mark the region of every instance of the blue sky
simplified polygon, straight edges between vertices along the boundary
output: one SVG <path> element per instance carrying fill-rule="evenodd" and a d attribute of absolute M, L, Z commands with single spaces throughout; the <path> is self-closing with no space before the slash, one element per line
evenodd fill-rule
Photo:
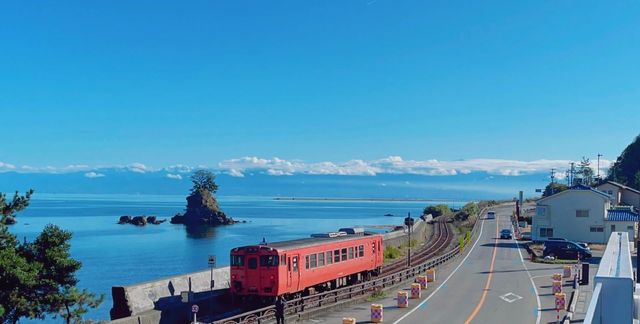
<path fill-rule="evenodd" d="M 118 165 L 140 162 L 156 168 L 174 164 L 209 165 L 244 156 L 322 161 L 374 160 L 396 155 L 411 160 L 505 159 L 528 161 L 543 159 L 575 159 L 600 153 L 613 160 L 638 133 L 640 94 L 640 3 L 636 1 L 522 1 L 482 2 L 369 0 L 365 1 L 17 1 L 0 3 L 0 108 L 2 139 L 0 162 L 21 166 Z"/>

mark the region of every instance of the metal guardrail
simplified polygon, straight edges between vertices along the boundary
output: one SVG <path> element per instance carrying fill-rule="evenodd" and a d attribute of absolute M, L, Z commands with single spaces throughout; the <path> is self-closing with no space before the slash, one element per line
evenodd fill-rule
<path fill-rule="evenodd" d="M 300 317 L 309 312 L 336 306 L 348 302 L 355 297 L 362 297 L 370 293 L 383 290 L 414 278 L 419 274 L 424 273 L 429 269 L 442 264 L 448 261 L 461 253 L 459 245 L 450 251 L 444 254 L 431 259 L 409 269 L 402 270 L 386 276 L 378 278 L 365 282 L 334 290 L 303 297 L 289 301 L 285 313 L 286 317 L 295 316 Z M 272 305 L 266 307 L 244 313 L 231 317 L 212 322 L 214 324 L 251 324 L 271 321 L 275 321 L 275 307 Z M 475 237 L 478 231 L 480 218 L 486 209 L 485 207 L 479 213 L 473 228 L 469 240 L 465 242 L 465 246 Z"/>

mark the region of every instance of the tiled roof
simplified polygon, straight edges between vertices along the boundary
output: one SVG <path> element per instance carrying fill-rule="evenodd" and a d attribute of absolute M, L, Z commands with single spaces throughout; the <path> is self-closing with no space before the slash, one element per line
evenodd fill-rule
<path fill-rule="evenodd" d="M 607 181 L 604 183 L 608 183 L 615 186 L 623 189 L 628 190 L 632 192 L 640 194 L 640 191 L 625 185 L 612 181 Z"/>
<path fill-rule="evenodd" d="M 607 220 L 610 221 L 636 221 L 636 222 L 640 221 L 640 214 L 628 210 L 610 209 L 607 214 Z"/>
<path fill-rule="evenodd" d="M 602 195 L 608 197 L 606 198 L 611 198 L 611 196 L 605 192 L 592 188 L 592 187 L 580 184 L 567 188 L 570 190 L 588 190 Z"/>

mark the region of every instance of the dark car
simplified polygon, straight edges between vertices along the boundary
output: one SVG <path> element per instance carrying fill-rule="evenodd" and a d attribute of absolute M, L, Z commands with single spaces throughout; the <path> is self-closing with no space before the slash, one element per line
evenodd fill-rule
<path fill-rule="evenodd" d="M 512 239 L 512 233 L 510 229 L 502 229 L 500 233 L 500 238 L 503 239 Z"/>
<path fill-rule="evenodd" d="M 551 238 L 547 238 L 547 241 L 570 241 L 565 238 L 553 237 L 549 237 Z M 589 250 L 589 248 L 587 244 L 585 243 L 573 241 L 575 243 L 576 243 L 586 249 Z"/>
<path fill-rule="evenodd" d="M 590 250 L 573 241 L 559 240 L 549 240 L 544 243 L 543 257 L 547 257 L 548 256 L 561 259 L 573 260 L 578 259 L 578 255 L 582 261 L 583 260 L 591 258 L 592 254 Z"/>

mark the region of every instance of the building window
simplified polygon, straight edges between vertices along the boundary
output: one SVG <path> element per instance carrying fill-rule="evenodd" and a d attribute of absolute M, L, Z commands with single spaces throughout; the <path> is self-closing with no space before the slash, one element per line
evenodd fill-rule
<path fill-rule="evenodd" d="M 576 210 L 576 217 L 589 217 L 589 210 Z"/>
<path fill-rule="evenodd" d="M 632 226 L 627 226 L 627 230 L 629 231 L 633 231 L 634 229 L 634 227 Z"/>
<path fill-rule="evenodd" d="M 541 228 L 539 229 L 540 233 L 540 237 L 553 237 L 553 228 Z"/>
<path fill-rule="evenodd" d="M 591 226 L 590 228 L 590 232 L 595 233 L 600 233 L 604 231 L 604 230 L 603 226 Z"/>
<path fill-rule="evenodd" d="M 616 230 L 616 226 L 615 225 L 611 225 L 611 232 L 617 231 Z"/>

